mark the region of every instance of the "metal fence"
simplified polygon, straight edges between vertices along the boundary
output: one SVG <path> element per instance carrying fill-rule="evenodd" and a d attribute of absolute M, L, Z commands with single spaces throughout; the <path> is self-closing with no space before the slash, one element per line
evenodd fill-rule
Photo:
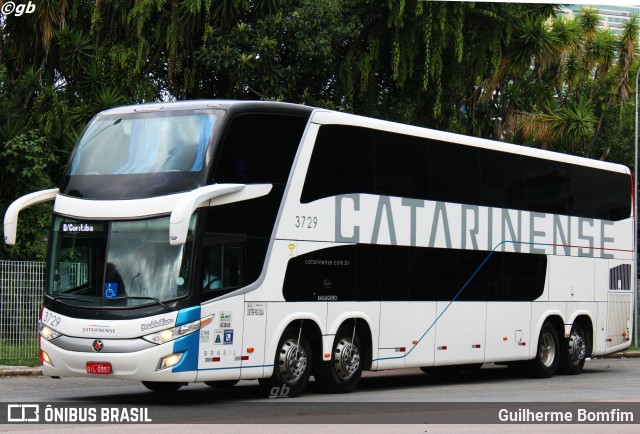
<path fill-rule="evenodd" d="M 9 261 L 0 261 L 0 364 L 3 360 L 20 359 L 30 359 L 38 357 L 38 324 L 39 312 L 42 305 L 45 273 L 45 262 Z"/>

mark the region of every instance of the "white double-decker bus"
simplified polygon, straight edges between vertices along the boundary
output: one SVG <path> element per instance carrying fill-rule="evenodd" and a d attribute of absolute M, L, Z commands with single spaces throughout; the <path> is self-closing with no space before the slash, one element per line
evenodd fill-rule
<path fill-rule="evenodd" d="M 363 370 L 442 366 L 475 367 L 490 362 L 505 363 L 539 377 L 580 372 L 587 357 L 616 352 L 630 345 L 635 248 L 632 179 L 628 169 L 619 165 L 292 104 L 237 101 L 194 101 L 130 106 L 103 111 L 90 122 L 74 150 L 59 189 L 37 192 L 15 200 L 5 215 L 5 241 L 14 244 L 19 210 L 36 203 L 55 199 L 47 263 L 48 269 L 40 331 L 42 372 L 49 377 L 92 376 L 141 380 L 150 390 L 171 391 L 194 381 L 224 387 L 241 380 L 258 379 L 268 391 L 280 386 L 292 396 L 302 392 L 311 376 L 328 391 L 345 392 L 355 388 Z"/>

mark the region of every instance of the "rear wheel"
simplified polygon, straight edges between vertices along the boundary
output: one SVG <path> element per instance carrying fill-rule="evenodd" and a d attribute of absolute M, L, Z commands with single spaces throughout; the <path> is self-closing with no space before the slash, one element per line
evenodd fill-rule
<path fill-rule="evenodd" d="M 578 324 L 574 324 L 572 328 L 570 337 L 565 341 L 563 340 L 562 350 L 560 356 L 559 371 L 564 374 L 575 375 L 581 372 L 584 366 L 587 353 L 587 342 L 586 335 L 583 328 Z"/>
<path fill-rule="evenodd" d="M 327 391 L 334 393 L 344 393 L 352 391 L 357 385 L 361 377 L 363 368 L 362 351 L 362 347 L 358 335 L 354 333 L 352 328 L 346 327 L 341 327 L 336 334 L 332 350 L 332 357 L 330 361 L 321 363 L 316 373 L 316 379 L 321 387 Z"/>
<path fill-rule="evenodd" d="M 183 384 L 175 382 L 162 382 L 142 381 L 142 384 L 148 389 L 155 392 L 165 393 L 174 392 L 181 388 Z"/>
<path fill-rule="evenodd" d="M 311 373 L 311 363 L 312 357 L 311 348 L 306 338 L 300 331 L 300 329 L 291 327 L 285 330 L 279 342 L 274 362 L 274 370 L 271 378 L 259 380 L 261 385 L 271 396 L 278 397 L 294 397 L 302 393 L 306 387 Z"/>
<path fill-rule="evenodd" d="M 558 335 L 551 323 L 545 322 L 542 327 L 538 341 L 536 358 L 527 362 L 527 371 L 531 376 L 539 378 L 546 378 L 550 377 L 556 372 L 560 357 L 560 348 Z"/>

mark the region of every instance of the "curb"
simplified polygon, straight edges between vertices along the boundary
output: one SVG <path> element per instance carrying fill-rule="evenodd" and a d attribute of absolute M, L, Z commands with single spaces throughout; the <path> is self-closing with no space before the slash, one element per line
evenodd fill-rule
<path fill-rule="evenodd" d="M 40 367 L 0 367 L 0 378 L 5 377 L 30 376 L 41 376 L 42 374 Z"/>
<path fill-rule="evenodd" d="M 640 350 L 631 350 L 633 351 L 619 352 L 602 356 L 599 356 L 599 358 L 636 358 L 640 357 Z"/>

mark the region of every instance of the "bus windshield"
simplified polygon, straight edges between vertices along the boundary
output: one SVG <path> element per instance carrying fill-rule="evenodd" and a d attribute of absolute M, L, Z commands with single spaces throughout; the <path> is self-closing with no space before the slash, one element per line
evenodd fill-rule
<path fill-rule="evenodd" d="M 162 196 L 191 190 L 205 185 L 210 162 L 208 158 L 213 135 L 220 124 L 224 111 L 216 109 L 199 110 L 171 110 L 155 112 L 103 114 L 95 117 L 86 128 L 72 154 L 60 186 L 60 194 L 86 199 L 109 200 L 135 199 Z"/>
<path fill-rule="evenodd" d="M 90 123 L 79 142 L 68 169 L 68 175 L 117 175 L 158 173 L 167 172 L 199 172 L 203 167 L 206 148 L 217 117 L 210 113 L 187 112 L 169 115 L 163 113 L 98 116 Z"/>
<path fill-rule="evenodd" d="M 153 304 L 185 296 L 189 293 L 188 276 L 189 272 L 193 231 L 196 217 L 192 217 L 187 243 L 183 246 L 169 246 L 169 217 L 132 221 L 99 222 L 74 220 L 57 216 L 55 220 L 51 248 L 51 263 L 49 281 L 46 294 L 62 302 L 76 306 L 99 307 L 128 307 Z"/>

